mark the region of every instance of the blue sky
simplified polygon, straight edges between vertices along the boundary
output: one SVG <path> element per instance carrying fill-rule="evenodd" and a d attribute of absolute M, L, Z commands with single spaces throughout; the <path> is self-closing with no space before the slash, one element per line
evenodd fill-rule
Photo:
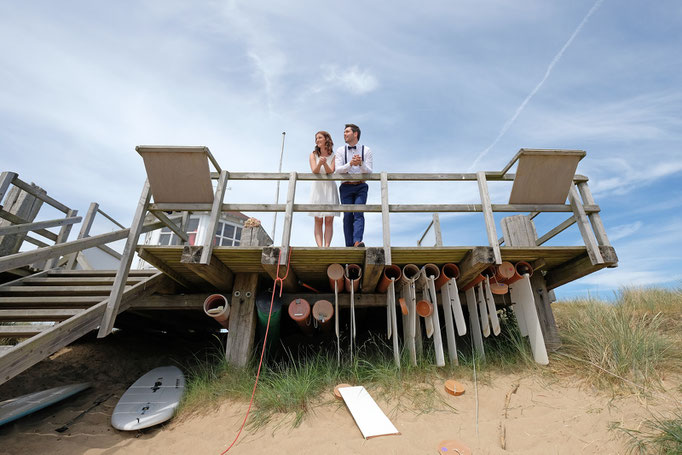
<path fill-rule="evenodd" d="M 37 182 L 51 195 L 84 213 L 92 200 L 124 224 L 130 223 L 145 175 L 141 159 L 133 149 L 138 144 L 208 145 L 222 166 L 231 171 L 277 171 L 282 133 L 286 133 L 283 171 L 308 172 L 307 160 L 316 130 L 329 130 L 336 144 L 341 145 L 343 124 L 352 121 L 362 128 L 362 141 L 375 151 L 375 170 L 394 172 L 460 172 L 501 169 L 520 148 L 562 148 L 588 151 L 577 171 L 588 176 L 605 225 L 620 260 L 619 268 L 603 270 L 557 290 L 560 298 L 589 294 L 607 297 L 624 285 L 658 285 L 679 287 L 682 280 L 682 249 L 679 242 L 682 225 L 682 91 L 682 1 L 533 1 L 474 0 L 468 1 L 320 2 L 52 1 L 0 2 L 0 169 L 18 172 L 23 180 Z M 390 203 L 477 202 L 477 186 L 459 183 L 390 185 Z M 445 245 L 487 244 L 482 215 L 441 215 Z M 391 233 L 394 245 L 414 245 L 431 218 L 427 214 L 392 216 Z M 239 202 L 272 202 L 275 184 L 232 182 L 225 200 Z M 312 219 L 304 214 L 295 217 L 292 245 L 313 246 Z M 381 246 L 380 217 L 367 215 L 367 244 Z M 575 226 L 550 244 L 576 245 L 581 241 Z M 511 187 L 491 184 L 493 203 L 505 203 Z M 537 224 L 540 235 L 567 215 L 549 216 Z M 307 203 L 308 185 L 298 185 L 296 202 Z M 379 202 L 379 184 L 370 186 L 370 204 Z M 341 225 L 338 219 L 333 246 L 343 246 Z M 269 231 L 273 214 L 257 214 Z M 100 220 L 95 233 L 112 229 Z"/>

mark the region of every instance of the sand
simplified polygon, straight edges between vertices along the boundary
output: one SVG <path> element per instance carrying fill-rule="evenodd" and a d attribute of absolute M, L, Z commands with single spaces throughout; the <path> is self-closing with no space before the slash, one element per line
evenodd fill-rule
<path fill-rule="evenodd" d="M 446 403 L 455 408 L 420 414 L 397 402 L 376 401 L 402 434 L 365 440 L 342 402 L 334 401 L 331 391 L 297 429 L 290 426 L 291 416 L 282 415 L 274 422 L 258 430 L 245 429 L 238 442 L 228 453 L 233 454 L 285 453 L 310 454 L 437 454 L 437 444 L 443 439 L 458 439 L 478 454 L 619 454 L 627 452 L 627 444 L 618 432 L 608 430 L 613 421 L 634 429 L 653 412 L 664 411 L 672 404 L 663 394 L 658 397 L 613 396 L 577 383 L 575 378 L 535 373 L 520 374 L 487 374 L 478 381 L 478 401 L 472 378 L 457 378 L 466 388 L 465 394 L 457 397 L 446 394 L 440 383 L 436 384 Z M 191 344 L 177 339 L 177 346 L 162 339 L 143 346 L 119 336 L 115 341 L 89 339 L 66 348 L 0 387 L 0 400 L 70 382 L 94 381 L 94 387 L 62 403 L 0 427 L 0 454 L 204 454 L 221 454 L 236 436 L 246 411 L 247 404 L 226 401 L 215 408 L 197 414 L 180 416 L 167 424 L 139 432 L 120 432 L 110 427 L 109 420 L 117 399 L 138 376 L 155 366 L 186 360 L 194 352 Z M 59 433 L 54 430 L 70 421 L 108 394 L 108 399 L 71 424 L 66 432 Z M 667 384 L 670 391 L 680 387 L 680 379 Z M 505 449 L 501 448 L 503 430 Z"/>

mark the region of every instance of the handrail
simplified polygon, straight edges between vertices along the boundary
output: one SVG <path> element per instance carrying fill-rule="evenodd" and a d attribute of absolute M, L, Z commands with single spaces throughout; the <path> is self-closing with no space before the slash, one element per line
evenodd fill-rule
<path fill-rule="evenodd" d="M 120 240 L 128 236 L 130 228 L 120 230 L 95 236 L 82 238 L 77 240 L 62 243 L 25 252 L 17 253 L 2 257 L 0 257 L 0 272 L 14 269 L 40 261 L 48 259 L 58 258 L 64 255 L 81 251 L 90 248 Z M 163 222 L 159 221 L 142 226 L 142 232 L 148 232 L 166 226 Z M 180 216 L 175 216 L 170 219 L 178 219 Z"/>

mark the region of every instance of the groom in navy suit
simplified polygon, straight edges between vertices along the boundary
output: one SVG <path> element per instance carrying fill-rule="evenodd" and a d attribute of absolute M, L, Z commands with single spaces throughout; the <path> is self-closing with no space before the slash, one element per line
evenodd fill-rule
<path fill-rule="evenodd" d="M 335 157 L 335 163 L 336 173 L 360 174 L 367 173 L 372 173 L 373 159 L 370 148 L 359 143 L 361 132 L 359 126 L 352 124 L 345 124 L 344 139 L 347 145 L 338 148 Z M 363 239 L 364 229 L 364 212 L 344 212 L 344 233 L 346 246 L 364 247 Z M 368 185 L 363 181 L 344 181 L 339 188 L 341 204 L 366 204 L 368 191 Z"/>

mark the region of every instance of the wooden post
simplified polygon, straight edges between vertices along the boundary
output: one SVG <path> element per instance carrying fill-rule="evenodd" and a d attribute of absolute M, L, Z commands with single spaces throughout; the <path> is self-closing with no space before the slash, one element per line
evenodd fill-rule
<path fill-rule="evenodd" d="M 81 239 L 88 236 L 99 206 L 99 204 L 95 202 L 92 202 L 89 207 L 84 220 L 83 221 L 77 239 Z M 79 252 L 70 254 L 66 267 L 67 270 L 71 270 L 75 268 L 77 259 Z"/>
<path fill-rule="evenodd" d="M 386 264 L 385 257 L 385 252 L 384 248 L 371 247 L 367 247 L 365 253 L 365 257 L 362 277 L 361 290 L 363 294 L 369 294 L 374 293 L 377 285 L 380 279 Z"/>
<path fill-rule="evenodd" d="M 439 218 L 439 214 L 437 212 L 433 213 L 433 223 L 435 238 L 435 246 L 439 247 L 443 246 L 441 227 Z"/>
<path fill-rule="evenodd" d="M 212 205 L 209 222 L 207 227 L 200 259 L 199 264 L 209 264 L 211 260 L 214 239 L 222 211 L 222 205 L 228 177 L 228 172 L 225 170 L 221 170 L 218 182 Z"/>
<path fill-rule="evenodd" d="M 0 174 L 0 207 L 2 207 L 2 203 L 4 196 L 13 180 L 17 177 L 17 173 L 5 171 Z"/>
<path fill-rule="evenodd" d="M 588 216 L 594 231 L 597 241 L 600 246 L 611 246 L 608 239 L 607 235 L 600 216 L 598 212 L 591 212 Z M 579 182 L 577 186 L 583 200 L 586 205 L 596 205 L 595 201 L 588 186 L 587 182 Z"/>
<path fill-rule="evenodd" d="M 56 244 L 65 243 L 68 239 L 72 226 L 72 224 L 68 224 L 61 227 Z M 55 257 L 49 260 L 48 260 L 45 266 L 46 269 L 50 269 L 54 268 L 58 261 L 59 257 Z M 67 213 L 67 218 L 76 217 L 78 211 L 71 209 Z"/>
<path fill-rule="evenodd" d="M 297 177 L 297 173 L 293 170 L 290 174 L 288 185 L 288 189 L 284 222 L 282 240 L 281 245 L 283 249 L 283 254 L 287 253 L 290 245 L 291 233 L 293 218 L 293 208 L 295 197 Z"/>
<path fill-rule="evenodd" d="M 226 358 L 229 363 L 241 367 L 247 364 L 254 348 L 257 322 L 257 311 L 255 300 L 258 289 L 259 273 L 238 273 L 235 278 L 231 301 L 231 310 L 226 347 Z M 280 249 L 269 247 L 263 249 L 262 263 L 265 268 L 273 279 L 277 276 L 277 255 Z M 285 289 L 288 285 L 290 289 L 295 286 L 296 278 L 293 270 L 289 270 L 289 275 L 284 283 Z M 274 267 L 267 267 L 266 262 L 271 262 L 274 258 Z M 266 234 L 261 240 L 270 240 Z M 282 270 L 282 276 L 286 268 L 286 263 Z M 266 250 L 269 250 L 270 255 L 266 257 Z M 294 280 L 292 285 L 289 277 Z"/>
<path fill-rule="evenodd" d="M 102 338 L 111 333 L 121 302 L 133 257 L 142 228 L 148 205 L 150 201 L 151 195 L 149 180 L 146 180 L 144 185 L 123 252 L 121 262 L 113 284 L 111 293 L 100 326 L 98 334 L 98 338 Z"/>
<path fill-rule="evenodd" d="M 572 184 L 570 188 L 568 197 L 578 225 L 590 259 L 593 265 L 602 264 L 604 260 L 599 250 L 599 246 L 594 233 L 592 230 L 584 208 L 574 184 Z"/>
<path fill-rule="evenodd" d="M 35 218 L 43 203 L 41 199 L 37 198 L 33 195 L 14 186 L 7 191 L 7 195 L 4 206 L 9 215 L 14 215 L 5 217 L 15 220 L 4 220 L 0 221 L 0 226 L 6 226 L 17 222 L 17 218 L 23 220 L 18 222 L 31 223 Z M 27 233 L 20 233 L 18 234 L 0 236 L 0 256 L 5 256 L 17 253 L 19 250 Z M 42 191 L 39 187 L 36 191 Z"/>
<path fill-rule="evenodd" d="M 390 241 L 390 223 L 389 214 L 388 193 L 387 174 L 384 170 L 381 174 L 381 194 L 382 216 L 382 231 L 384 255 L 386 265 L 391 265 L 392 263 Z"/>
<path fill-rule="evenodd" d="M 502 262 L 500 249 L 498 241 L 492 207 L 487 184 L 485 172 L 479 171 L 477 174 L 477 179 L 484 217 L 485 221 L 486 229 L 488 236 L 489 244 L 493 249 L 495 264 L 501 264 Z"/>
<path fill-rule="evenodd" d="M 551 351 L 558 349 L 561 345 L 555 320 L 553 314 L 545 280 L 540 271 L 536 271 L 531 278 L 530 282 L 532 287 L 535 307 L 540 324 L 546 348 Z M 517 215 L 504 218 L 501 222 L 505 238 L 505 242 L 508 246 L 515 247 L 532 247 L 536 246 L 536 232 L 533 221 L 527 215 Z"/>
<path fill-rule="evenodd" d="M 231 301 L 231 308 L 226 348 L 226 358 L 228 363 L 240 367 L 246 366 L 253 351 L 255 343 L 256 324 L 257 320 L 255 301 L 258 285 L 258 273 L 240 273 L 236 275 Z"/>

